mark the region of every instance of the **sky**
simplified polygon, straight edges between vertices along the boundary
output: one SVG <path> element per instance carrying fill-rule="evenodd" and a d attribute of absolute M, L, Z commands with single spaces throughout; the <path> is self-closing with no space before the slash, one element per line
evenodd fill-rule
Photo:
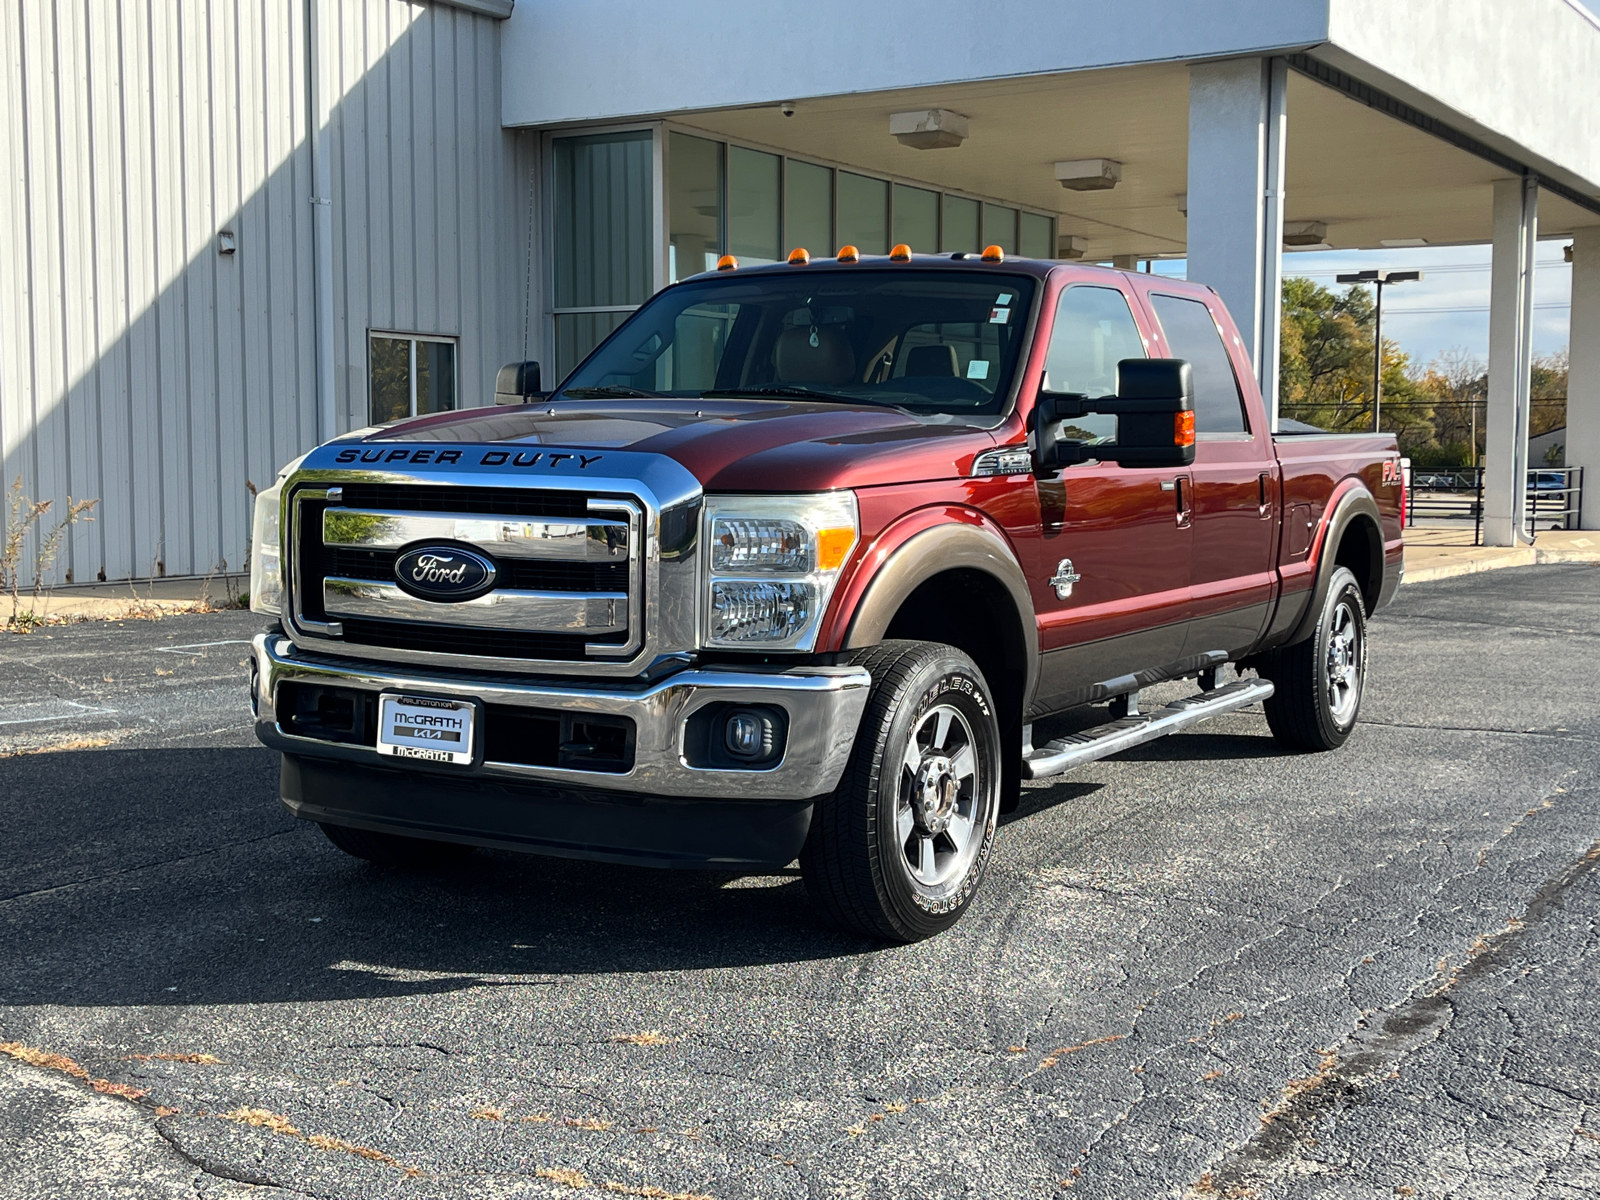
<path fill-rule="evenodd" d="M 1490 245 L 1409 248 L 1377 251 L 1309 251 L 1284 254 L 1284 276 L 1302 276 L 1337 290 L 1336 274 L 1376 268 L 1420 269 L 1425 277 L 1419 282 L 1394 285 L 1385 291 L 1384 336 L 1409 355 L 1413 366 L 1421 369 L 1447 351 L 1460 348 L 1481 359 L 1487 359 L 1489 328 Z M 1539 242 L 1536 258 L 1533 334 L 1535 356 L 1549 354 L 1568 346 L 1571 266 L 1562 260 L 1568 238 Z M 1157 273 L 1182 275 L 1185 264 L 1179 259 L 1154 263 Z"/>

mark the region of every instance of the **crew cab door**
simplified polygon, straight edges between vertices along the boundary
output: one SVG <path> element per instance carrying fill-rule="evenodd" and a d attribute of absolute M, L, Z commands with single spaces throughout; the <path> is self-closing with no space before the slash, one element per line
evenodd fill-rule
<path fill-rule="evenodd" d="M 1041 536 L 1030 582 L 1039 626 L 1042 671 L 1035 709 L 1040 715 L 1092 699 L 1093 685 L 1144 669 L 1163 667 L 1181 658 L 1189 613 L 1192 478 L 1188 468 L 1131 468 L 1093 460 L 1065 468 L 1052 477 L 1037 480 L 1041 512 Z M 1149 356 L 1150 331 L 1137 320 L 1138 303 L 1128 291 L 1096 281 L 1064 288 L 1055 304 L 1043 382 L 1045 390 L 1097 397 L 1116 394 L 1118 361 Z M 1111 432 L 1095 423 L 1113 420 L 1090 415 L 1079 422 L 1088 434 Z"/>
<path fill-rule="evenodd" d="M 1279 489 L 1276 461 L 1248 361 L 1228 314 L 1216 295 L 1177 295 L 1151 283 L 1139 287 L 1152 312 L 1169 356 L 1190 361 L 1195 385 L 1196 446 L 1193 467 L 1193 543 L 1190 563 L 1191 617 L 1183 657 L 1221 650 L 1234 659 L 1255 644 L 1269 615 L 1275 591 L 1274 546 L 1278 525 Z"/>

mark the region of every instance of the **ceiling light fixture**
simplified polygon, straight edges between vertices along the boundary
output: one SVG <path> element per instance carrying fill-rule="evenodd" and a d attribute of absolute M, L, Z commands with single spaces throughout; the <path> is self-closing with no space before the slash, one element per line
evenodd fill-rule
<path fill-rule="evenodd" d="M 918 149 L 950 148 L 958 146 L 969 136 L 968 117 L 950 110 L 934 109 L 890 114 L 890 132 L 901 144 Z"/>
<path fill-rule="evenodd" d="M 1291 247 L 1303 247 L 1317 245 L 1326 243 L 1327 227 L 1325 222 L 1317 221 L 1284 222 L 1282 241 L 1284 245 Z"/>
<path fill-rule="evenodd" d="M 1080 235 L 1060 234 L 1057 240 L 1057 258 L 1067 260 L 1078 260 L 1084 258 L 1088 249 L 1088 238 Z"/>
<path fill-rule="evenodd" d="M 1114 160 L 1098 158 L 1081 160 L 1059 161 L 1054 164 L 1055 177 L 1063 188 L 1076 191 L 1096 191 L 1113 189 L 1121 180 L 1123 163 Z"/>

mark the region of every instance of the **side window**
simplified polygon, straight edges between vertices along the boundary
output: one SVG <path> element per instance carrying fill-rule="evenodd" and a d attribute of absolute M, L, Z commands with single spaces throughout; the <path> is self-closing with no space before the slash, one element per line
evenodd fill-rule
<path fill-rule="evenodd" d="M 1063 291 L 1058 303 L 1046 361 L 1044 389 L 1056 393 L 1079 394 L 1094 398 L 1115 394 L 1117 387 L 1117 364 L 1124 358 L 1147 358 L 1146 349 L 1125 297 L 1118 289 L 1093 286 L 1073 286 Z"/>
<path fill-rule="evenodd" d="M 1152 303 L 1173 355 L 1191 362 L 1195 389 L 1195 424 L 1197 433 L 1248 433 L 1243 397 L 1221 334 L 1207 306 L 1202 301 L 1170 295 L 1154 294 Z"/>

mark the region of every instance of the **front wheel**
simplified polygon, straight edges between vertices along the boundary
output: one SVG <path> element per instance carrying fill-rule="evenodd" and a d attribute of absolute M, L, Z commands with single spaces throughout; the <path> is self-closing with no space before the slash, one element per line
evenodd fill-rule
<path fill-rule="evenodd" d="M 1319 751 L 1339 748 L 1347 739 L 1355 725 L 1363 693 L 1367 662 L 1366 611 L 1360 588 L 1352 572 L 1340 566 L 1333 573 L 1312 637 L 1266 655 L 1257 670 L 1275 684 L 1275 693 L 1264 705 L 1270 729 L 1281 744 L 1296 749 Z"/>
<path fill-rule="evenodd" d="M 807 891 L 832 922 L 867 936 L 905 942 L 922 939 L 952 926 L 971 901 L 987 863 L 995 830 L 1001 782 L 1001 741 L 994 704 L 980 670 L 963 652 L 942 644 L 892 640 L 858 653 L 852 661 L 871 672 L 873 683 L 848 766 L 835 792 L 817 802 L 800 860 Z"/>

